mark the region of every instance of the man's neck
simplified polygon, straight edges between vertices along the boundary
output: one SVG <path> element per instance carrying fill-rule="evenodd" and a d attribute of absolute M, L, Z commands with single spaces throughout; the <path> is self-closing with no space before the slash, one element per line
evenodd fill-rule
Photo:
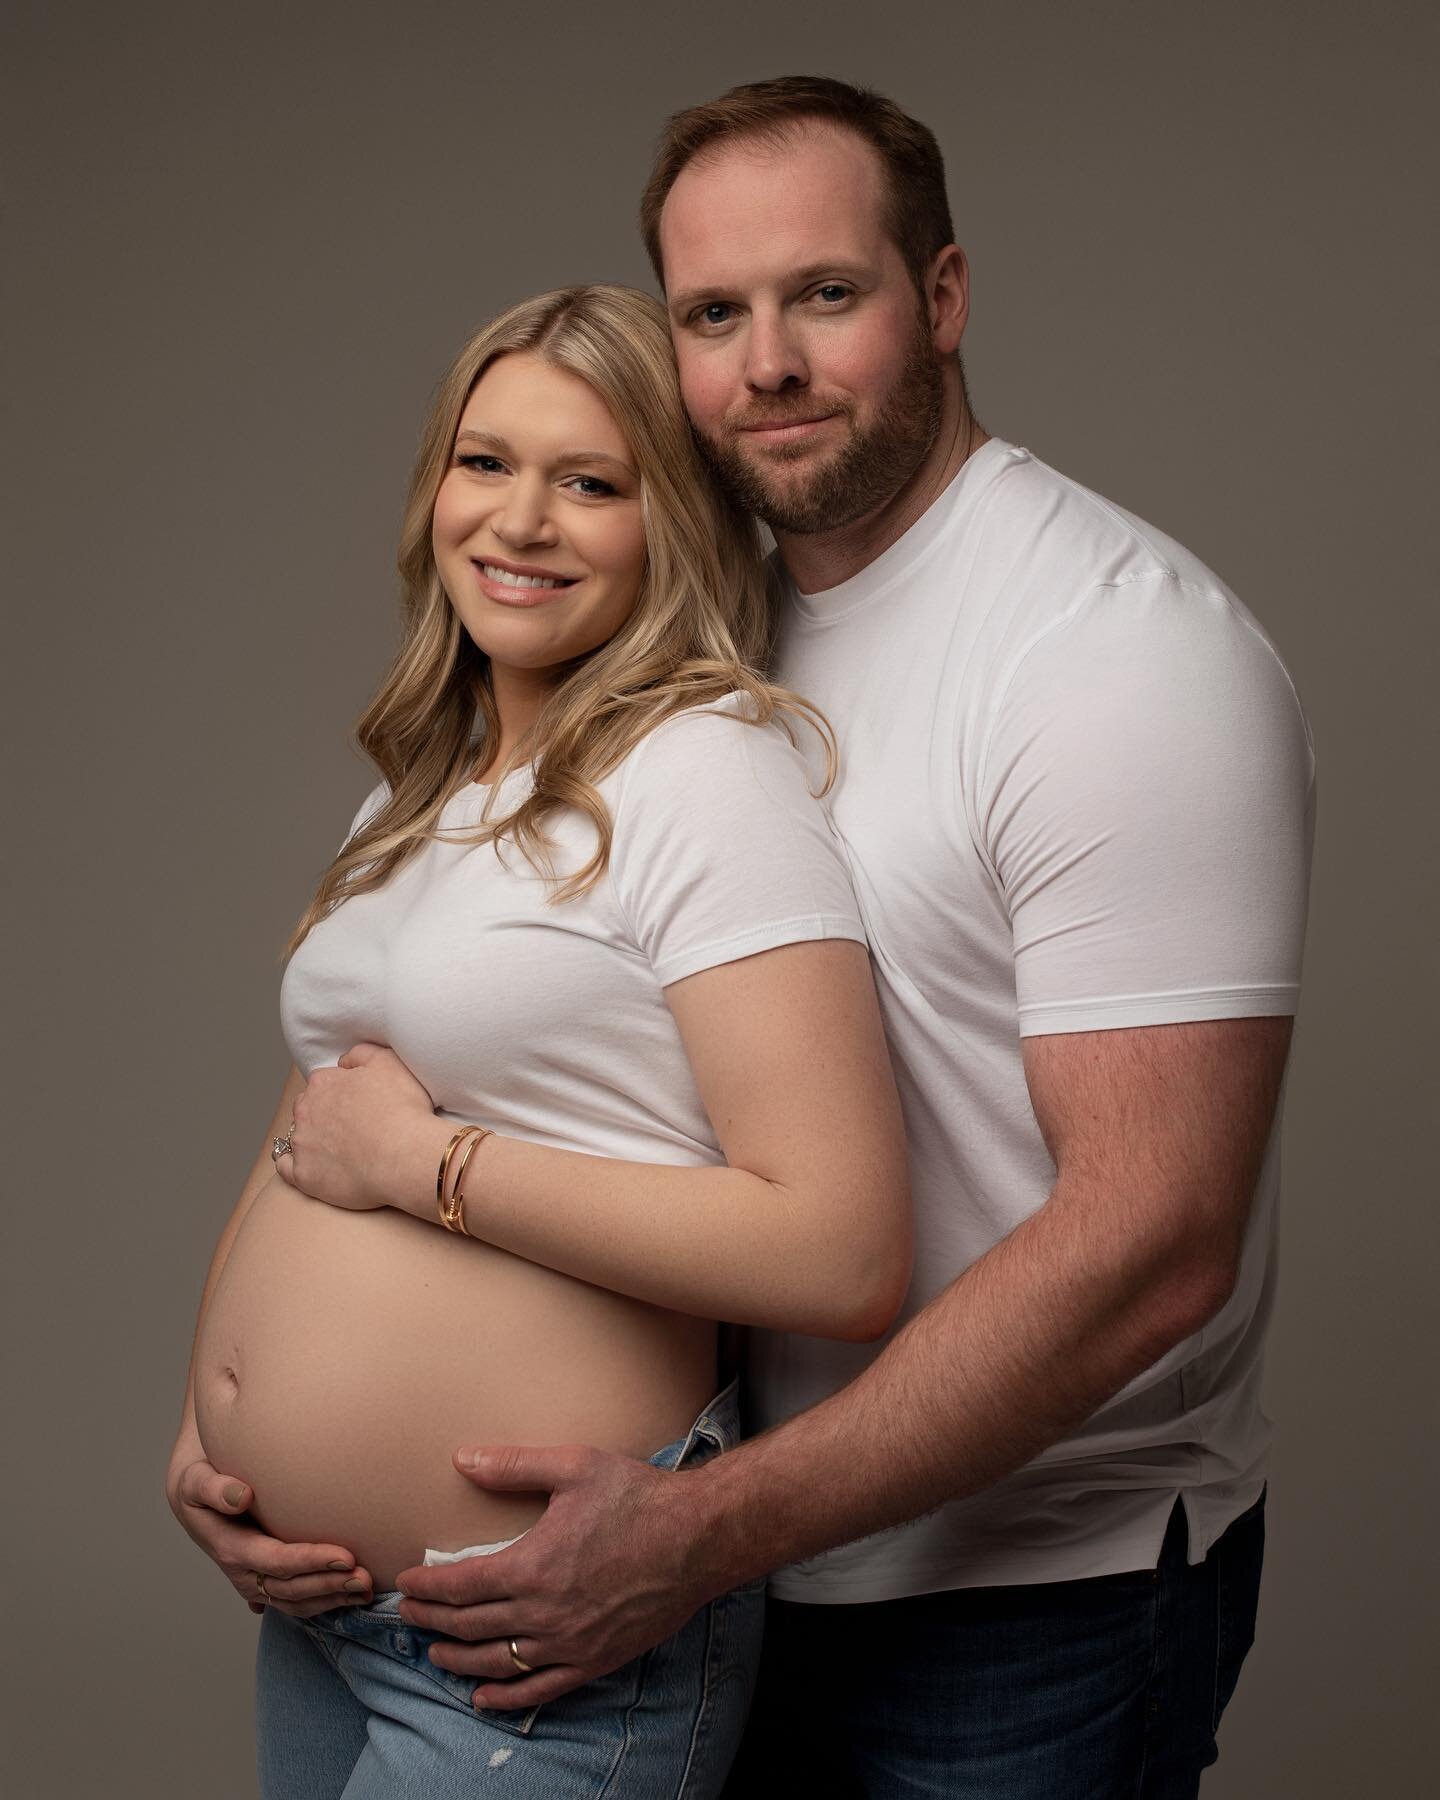
<path fill-rule="evenodd" d="M 789 576 L 802 595 L 821 592 L 850 579 L 882 555 L 930 508 L 965 462 L 990 437 L 969 412 L 956 368 L 947 366 L 941 428 L 932 447 L 912 476 L 890 499 L 866 515 L 832 532 L 815 534 L 774 533 L 779 554 Z"/>

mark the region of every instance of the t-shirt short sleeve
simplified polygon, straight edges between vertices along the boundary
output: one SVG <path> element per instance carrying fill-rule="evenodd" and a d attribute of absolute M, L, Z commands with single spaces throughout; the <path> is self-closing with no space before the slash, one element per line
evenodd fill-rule
<path fill-rule="evenodd" d="M 778 724 L 751 725 L 738 715 L 739 699 L 677 713 L 646 736 L 623 764 L 614 818 L 610 869 L 615 893 L 636 940 L 663 987 L 705 969 L 785 944 L 826 938 L 866 942 L 843 853 L 820 802 L 811 792 L 803 757 Z"/>
<path fill-rule="evenodd" d="M 1313 760 L 1308 732 L 1290 677 L 1254 621 L 1227 595 L 1159 574 L 1096 590 L 1020 653 L 998 696 L 976 789 L 981 846 L 1000 884 L 1012 921 L 1021 1036 L 1232 1017 L 1292 1014 L 1298 999 L 1313 819 Z"/>

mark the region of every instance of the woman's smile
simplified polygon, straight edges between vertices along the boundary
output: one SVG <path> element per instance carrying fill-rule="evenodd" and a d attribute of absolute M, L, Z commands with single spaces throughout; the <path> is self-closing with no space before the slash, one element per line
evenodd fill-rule
<path fill-rule="evenodd" d="M 530 564 L 522 564 L 487 556 L 483 558 L 472 558 L 483 592 L 490 598 L 504 605 L 532 606 L 540 604 L 575 587 L 581 578 L 562 574 Z"/>

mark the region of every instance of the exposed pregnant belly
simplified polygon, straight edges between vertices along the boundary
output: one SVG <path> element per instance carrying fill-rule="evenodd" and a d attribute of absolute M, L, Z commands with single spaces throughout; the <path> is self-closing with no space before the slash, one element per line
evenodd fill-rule
<path fill-rule="evenodd" d="M 451 1452 L 462 1443 L 588 1443 L 645 1456 L 683 1433 L 715 1388 L 715 1327 L 606 1292 L 391 1210 L 352 1214 L 303 1197 L 276 1177 L 262 1190 L 242 1223 L 209 1306 L 196 1348 L 195 1399 L 200 1438 L 213 1465 L 252 1484 L 259 1523 L 282 1540 L 342 1543 L 384 1590 L 429 1547 L 453 1549 L 517 1534 L 543 1511 L 542 1495 L 485 1495 L 452 1468 Z"/>

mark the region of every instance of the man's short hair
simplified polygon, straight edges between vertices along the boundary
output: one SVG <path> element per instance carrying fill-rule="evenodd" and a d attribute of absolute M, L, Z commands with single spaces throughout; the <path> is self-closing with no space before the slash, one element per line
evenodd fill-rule
<path fill-rule="evenodd" d="M 882 95 L 829 77 L 788 76 L 737 86 L 715 100 L 674 113 L 664 127 L 640 208 L 641 233 L 653 268 L 663 290 L 664 276 L 659 237 L 660 218 L 665 199 L 683 168 L 696 156 L 726 141 L 747 138 L 780 144 L 806 121 L 817 120 L 850 130 L 874 148 L 881 161 L 886 189 L 886 226 L 921 294 L 934 256 L 954 239 L 941 153 L 933 133 Z"/>

